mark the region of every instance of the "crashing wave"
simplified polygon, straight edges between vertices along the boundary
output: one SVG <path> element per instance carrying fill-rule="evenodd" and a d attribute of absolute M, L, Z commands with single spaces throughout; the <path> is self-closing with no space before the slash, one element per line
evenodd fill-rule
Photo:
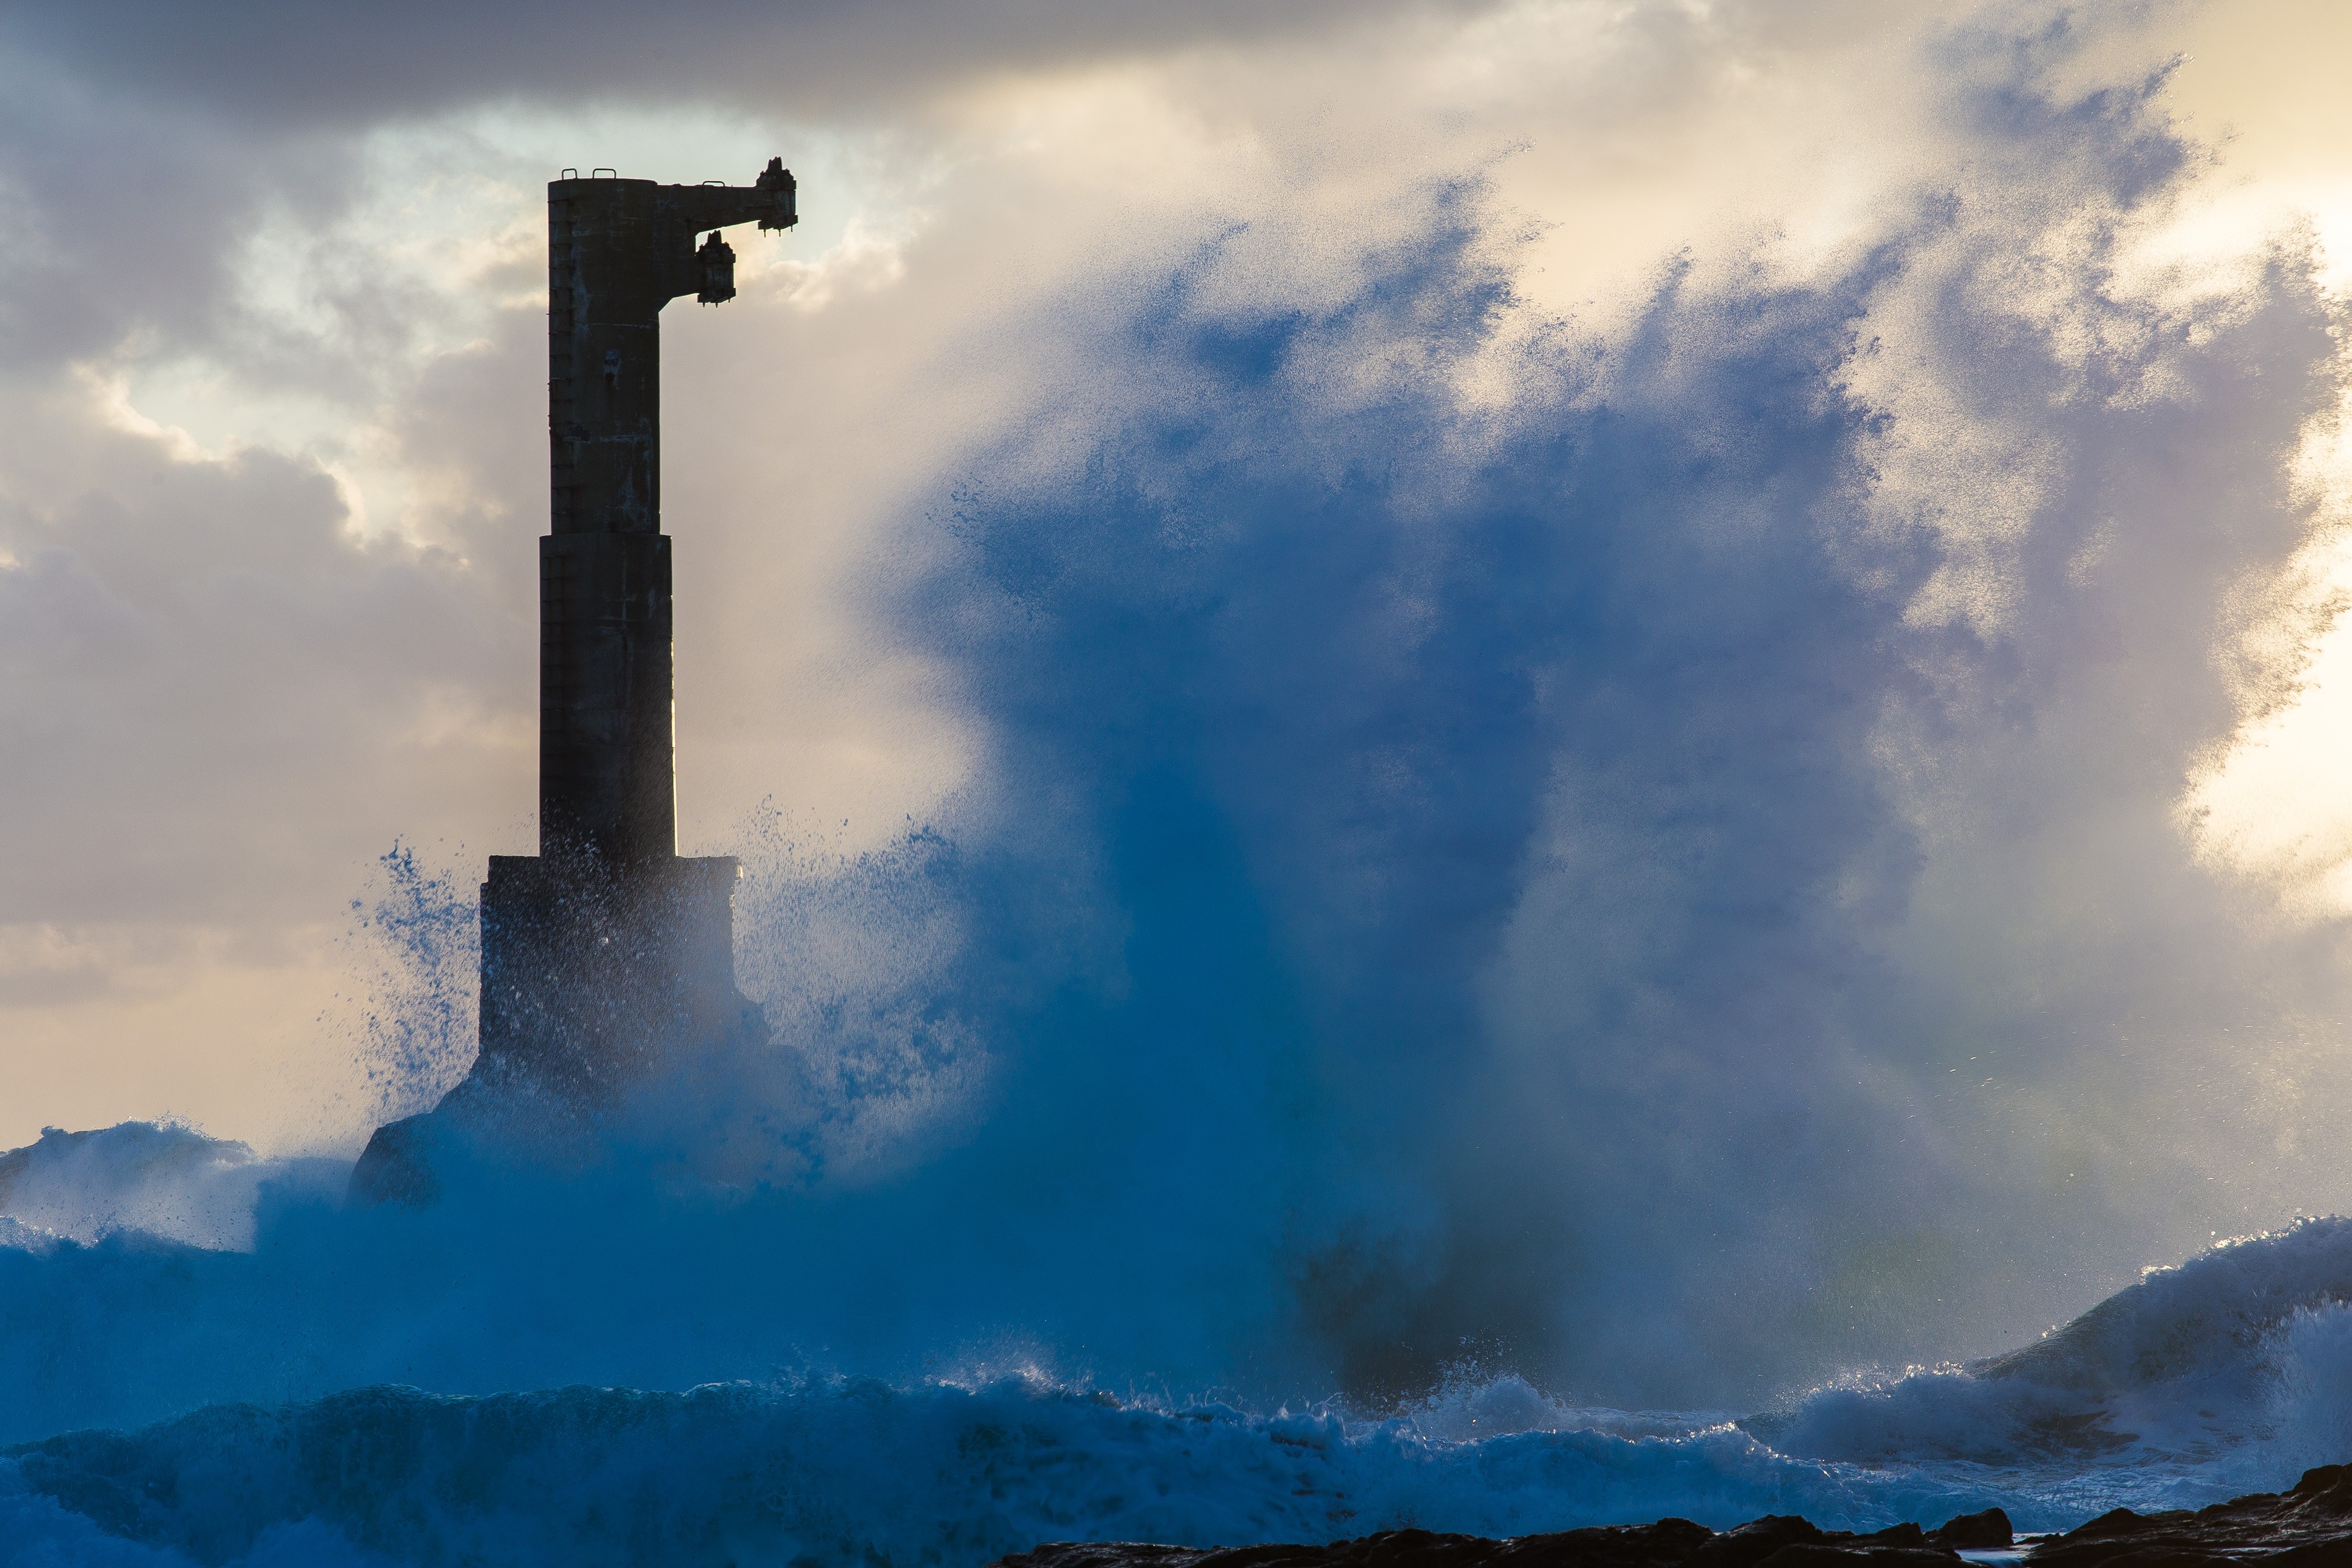
<path fill-rule="evenodd" d="M 1790 1410 L 1753 1423 L 1784 1453 L 1850 1461 L 1966 1460 L 1988 1465 L 2199 1462 L 2243 1458 L 2272 1485 L 2307 1465 L 2341 1460 L 2352 1434 L 2343 1416 L 2352 1376 L 2352 1218 L 2303 1218 L 2284 1230 L 2223 1242 L 2176 1267 L 2157 1269 L 2032 1345 L 1986 1361 L 1859 1380 L 1812 1393 Z"/>
<path fill-rule="evenodd" d="M 239 1561 L 294 1529 L 328 1530 L 341 1545 L 408 1563 L 717 1563 L 755 1561 L 973 1567 L 1048 1538 L 1135 1539 L 1202 1543 L 1328 1539 L 1418 1522 L 1501 1534 L 1664 1511 L 1727 1524 L 1763 1512 L 1800 1511 L 1832 1523 L 1959 1511 L 1987 1493 L 1964 1482 L 1792 1462 L 1730 1427 L 1665 1439 L 1588 1431 L 1530 1432 L 1466 1443 L 1428 1437 L 1405 1420 L 1355 1421 L 1329 1409 L 1252 1414 L 1217 1404 L 1168 1406 L 1022 1379 L 898 1388 L 865 1379 L 815 1379 L 657 1393 L 585 1387 L 459 1399 L 392 1386 L 355 1390 L 297 1406 L 217 1406 L 131 1434 L 92 1431 L 15 1448 L 0 1458 L 0 1489 L 41 1495 L 118 1537 L 218 1563 Z"/>
<path fill-rule="evenodd" d="M 279 1163 L 261 1160 L 242 1142 L 214 1139 L 184 1125 L 130 1121 L 113 1127 L 76 1133 L 47 1127 L 36 1144 L 0 1153 L 0 1246 L 30 1247 L 65 1239 L 87 1244 L 117 1233 L 134 1233 L 205 1249 L 247 1249 L 253 1245 L 256 1201 L 261 1183 L 284 1172 Z"/>
<path fill-rule="evenodd" d="M 1196 1545 L 1334 1538 L 1411 1526 L 1500 1536 L 1676 1514 L 1720 1527 L 1765 1513 L 1800 1512 L 1829 1527 L 1865 1529 L 2000 1506 L 2024 1529 L 2060 1527 L 2107 1508 L 2197 1505 L 2285 1482 L 2352 1437 L 2352 1221 L 2328 1218 L 2227 1244 L 2130 1286 L 2030 1350 L 1995 1360 L 1818 1389 L 1786 1412 L 1734 1421 L 1714 1413 L 1624 1412 L 1566 1403 L 1517 1376 L 1460 1377 L 1399 1414 L 1362 1416 L 1336 1405 L 1265 1410 L 1116 1394 L 1038 1374 L 911 1383 L 810 1374 L 663 1392 L 584 1386 L 472 1397 L 378 1385 L 279 1406 L 217 1404 L 131 1432 L 89 1430 L 0 1449 L 0 1533 L 58 1543 L 63 1560 L 177 1563 L 543 1561 L 700 1564 L 756 1560 L 971 1568 L 1046 1539 L 1151 1540 Z M 154 1556 L 92 1557 L 72 1542 L 98 1542 Z"/>

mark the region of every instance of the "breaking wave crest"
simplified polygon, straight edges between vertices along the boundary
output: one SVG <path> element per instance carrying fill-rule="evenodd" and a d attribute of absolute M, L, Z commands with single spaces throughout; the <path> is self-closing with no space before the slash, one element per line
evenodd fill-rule
<path fill-rule="evenodd" d="M 2312 1465 L 2340 1462 L 2347 1434 L 2342 1415 L 2352 1396 L 2345 1335 L 2352 1333 L 2352 1220 L 2303 1219 L 2283 1232 L 2226 1242 L 2177 1267 L 2156 1270 L 2031 1346 L 1970 1364 L 1844 1383 L 1811 1393 L 1790 1410 L 1749 1423 L 1790 1455 L 1858 1463 L 1958 1461 L 1994 1467 L 2190 1468 L 2242 1490 L 2284 1481 Z"/>

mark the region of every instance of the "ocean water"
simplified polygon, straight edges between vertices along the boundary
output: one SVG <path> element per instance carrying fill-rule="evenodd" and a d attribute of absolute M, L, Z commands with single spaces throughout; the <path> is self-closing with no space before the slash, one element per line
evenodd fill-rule
<path fill-rule="evenodd" d="M 1399 1525 L 1514 1532 L 1681 1514 L 1719 1526 L 1773 1511 L 1861 1527 L 2002 1506 L 2025 1528 L 2278 1486 L 2352 1453 L 2352 1227 L 2296 1216 L 2352 1209 L 2334 925 L 2287 919 L 2203 856 L 2188 791 L 2244 716 L 2290 698 L 2326 606 L 2295 619 L 2297 562 L 2344 515 L 2317 468 L 2343 398 L 2342 314 L 2294 233 L 2214 260 L 2157 245 L 2208 168 L 2147 81 L 2099 86 L 2084 26 L 1943 37 L 1944 152 L 1869 245 L 1796 267 L 1768 245 L 1665 259 L 1639 308 L 1593 321 L 1537 311 L 1514 286 L 1513 215 L 1474 179 L 1407 193 L 1379 242 L 1244 224 L 1007 332 L 1069 345 L 1074 379 L 909 508 L 858 591 L 891 651 L 920 660 L 976 738 L 973 781 L 878 849 L 848 850 L 783 801 L 738 835 L 738 967 L 773 1041 L 668 1068 L 612 1121 L 589 1168 L 450 1167 L 434 1209 L 347 1207 L 348 1157 L 276 1158 L 170 1125 L 53 1134 L 0 1167 L 0 1563 L 978 1563 L 1050 1538 L 1326 1539 Z M 357 916 L 380 968 L 360 1051 L 387 1118 L 429 1104 L 470 1056 L 474 863 L 393 852 Z"/>
<path fill-rule="evenodd" d="M 1293 1403 L 1139 1387 L 998 1349 L 886 1375 L 847 1371 L 787 1343 L 839 1281 L 772 1273 L 727 1254 L 751 1242 L 748 1212 L 671 1207 L 660 1223 L 688 1228 L 667 1257 L 615 1256 L 648 1212 L 623 1218 L 593 1270 L 560 1266 L 584 1234 L 537 1235 L 518 1209 L 480 1228 L 428 1214 L 341 1211 L 328 1170 L 276 1169 L 262 1178 L 264 1219 L 252 1251 L 114 1228 L 83 1239 L 11 1219 L 0 1257 L 9 1431 L 0 1455 L 0 1561 L 14 1563 L 980 1563 L 1048 1539 L 1143 1539 L 1198 1543 L 1331 1539 L 1406 1525 L 1503 1534 L 1679 1515 L 1722 1526 L 1771 1511 L 1859 1529 L 2004 1506 L 2021 1528 L 2061 1528 L 2111 1506 L 2181 1507 L 2280 1485 L 2352 1449 L 2352 1221 L 2311 1219 L 2153 1272 L 2066 1327 L 2003 1359 L 1842 1379 L 1759 1413 L 1578 1407 L 1516 1375 L 1462 1369 L 1420 1396 L 1383 1409 L 1340 1398 Z M 257 1163 L 185 1131 L 135 1124 L 34 1146 L 8 1201 L 55 1214 L 68 1186 L 121 1213 L 217 1243 L 215 1184 Z M 628 1383 L 574 1377 L 589 1365 L 626 1368 Z M 521 1392 L 427 1392 L 509 1380 Z M 693 1383 L 691 1364 L 738 1374 Z"/>

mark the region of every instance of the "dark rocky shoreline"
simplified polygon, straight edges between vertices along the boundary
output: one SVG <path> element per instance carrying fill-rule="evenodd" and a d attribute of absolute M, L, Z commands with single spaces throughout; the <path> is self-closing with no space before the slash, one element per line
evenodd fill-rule
<path fill-rule="evenodd" d="M 1002 1559 L 995 1568 L 1956 1568 L 1965 1552 L 2017 1547 L 2010 1521 L 1998 1509 L 1953 1520 L 1931 1531 L 1911 1522 L 1868 1534 L 1822 1530 L 1798 1516 L 1769 1516 L 1722 1532 L 1677 1518 L 1638 1526 L 1601 1527 L 1504 1539 L 1402 1530 L 1324 1545 L 1273 1544 L 1201 1549 L 1139 1543 L 1051 1543 Z M 2287 1492 L 2245 1496 L 2201 1510 L 2141 1515 L 2120 1508 L 2064 1533 L 2035 1539 L 2021 1553 L 2031 1568 L 2200 1568 L 2208 1564 L 2261 1563 L 2267 1568 L 2352 1568 L 2352 1465 L 2311 1469 Z"/>

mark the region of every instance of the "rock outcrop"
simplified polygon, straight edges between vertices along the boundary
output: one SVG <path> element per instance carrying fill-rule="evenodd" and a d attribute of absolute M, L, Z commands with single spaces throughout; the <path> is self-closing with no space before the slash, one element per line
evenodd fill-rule
<path fill-rule="evenodd" d="M 2110 1563 L 2142 1568 L 2184 1568 L 2208 1563 L 2258 1562 L 2282 1568 L 2317 1568 L 2321 1565 L 2352 1564 L 2352 1464 L 2309 1469 L 2294 1488 L 2283 1493 L 2249 1495 L 2194 1511 L 2183 1510 L 2143 1515 L 2119 1508 L 2071 1531 L 2038 1542 L 2028 1559 L 2034 1568 L 2100 1568 Z"/>
<path fill-rule="evenodd" d="M 1932 1531 L 1911 1522 L 1868 1534 L 1821 1530 L 1798 1516 L 1769 1516 L 1722 1532 L 1677 1518 L 1646 1525 L 1594 1528 L 1504 1539 L 1402 1530 L 1324 1545 L 1273 1544 L 1203 1549 L 1136 1543 L 1052 1543 L 1002 1559 L 995 1568 L 1958 1568 L 1963 1552 L 1997 1551 L 2017 1545 L 2007 1516 L 1997 1509 L 1954 1519 Z M 2259 1563 L 2269 1568 L 2352 1568 L 2352 1464 L 2311 1469 L 2285 1493 L 2249 1495 L 2197 1511 L 2179 1510 L 2145 1515 L 2118 1508 L 2064 1533 L 2034 1540 L 2020 1553 L 2027 1568 L 2189 1568 Z"/>
<path fill-rule="evenodd" d="M 1932 1532 L 1909 1522 L 1870 1534 L 1824 1531 L 1796 1516 L 1769 1516 L 1720 1533 L 1685 1519 L 1668 1519 L 1648 1525 L 1591 1528 L 1501 1540 L 1405 1529 L 1325 1545 L 1264 1544 L 1234 1548 L 1192 1549 L 1135 1543 L 1053 1543 L 1003 1559 L 996 1568 L 1761 1568 L 1767 1562 L 1780 1568 L 1958 1568 L 1959 1549 L 2008 1546 L 2012 1538 L 2006 1516 L 1996 1510 L 1955 1520 Z"/>

